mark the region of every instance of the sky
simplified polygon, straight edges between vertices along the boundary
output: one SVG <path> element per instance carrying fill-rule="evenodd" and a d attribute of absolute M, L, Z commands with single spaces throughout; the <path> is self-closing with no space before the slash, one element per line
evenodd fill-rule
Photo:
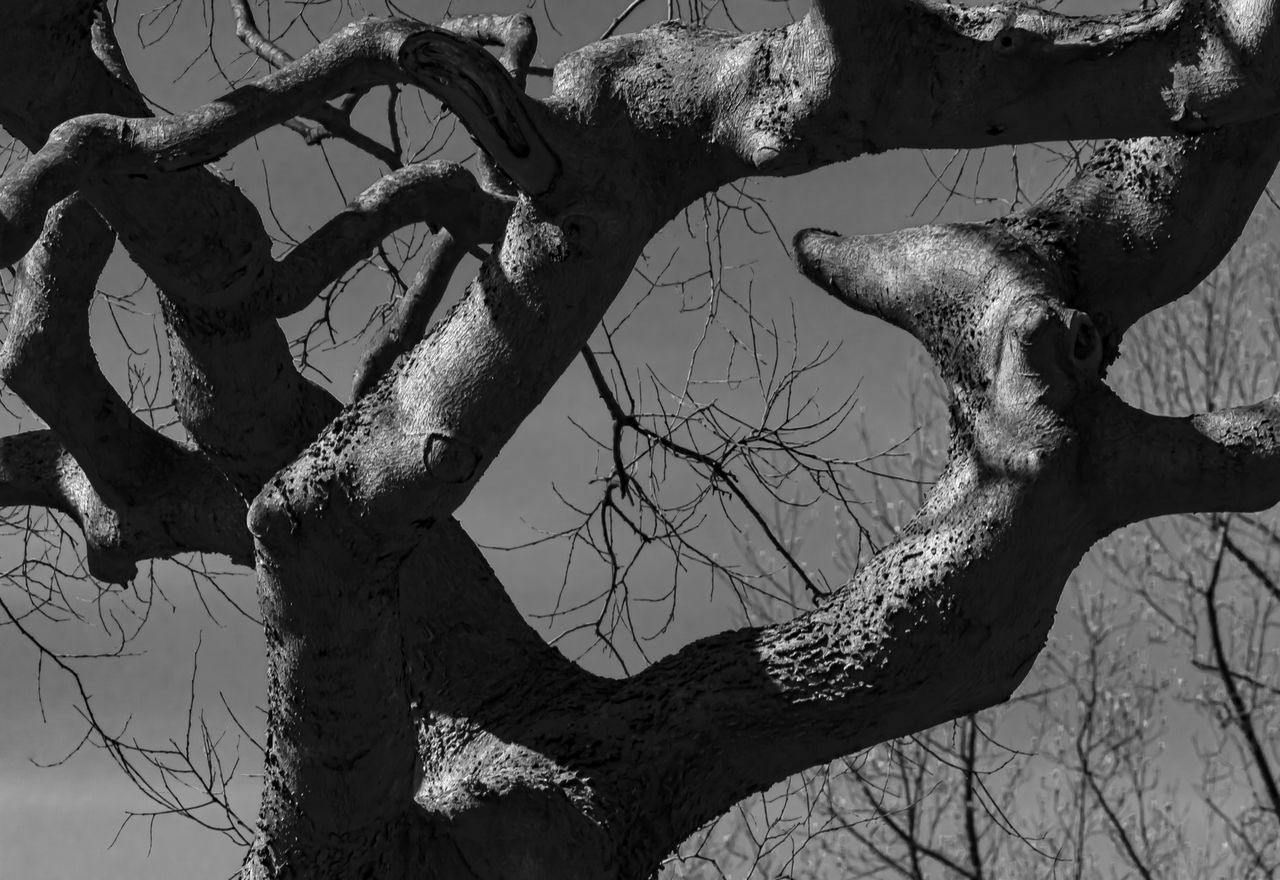
<path fill-rule="evenodd" d="M 42 768 L 73 750 L 82 731 L 69 681 L 9 630 L 0 635 L 0 880 L 12 877 L 226 877 L 238 867 L 237 848 L 179 818 L 133 819 L 119 829 L 128 812 L 150 807 L 102 754 L 88 749 L 57 768 Z M 118 626 L 141 629 L 122 657 L 79 663 L 102 715 L 149 743 L 186 737 L 192 690 L 216 733 L 229 725 L 223 699 L 254 734 L 260 724 L 264 661 L 260 632 L 232 606 L 256 607 L 251 573 L 233 573 L 216 579 L 225 596 L 180 568 L 159 564 L 131 598 L 95 603 L 87 591 L 74 600 L 84 617 L 41 630 L 64 651 L 100 650 Z M 850 424 L 829 441 L 832 453 L 854 458 L 866 452 L 856 424 L 864 417 L 874 444 L 901 439 L 913 429 L 904 391 L 920 357 L 916 344 L 899 331 L 852 313 L 800 278 L 772 234 L 751 234 L 737 213 L 729 211 L 716 260 L 724 290 L 779 326 L 810 354 L 829 344 L 840 346 L 811 384 L 817 402 L 828 409 L 856 390 L 857 410 Z M 555 495 L 589 503 L 601 457 L 582 429 L 600 436 L 608 418 L 581 363 L 576 362 L 510 442 L 458 515 L 481 546 L 519 545 L 572 522 L 573 514 Z M 946 198 L 931 182 L 939 169 L 971 189 L 981 156 L 901 152 L 869 157 L 788 180 L 751 182 L 784 240 L 807 225 L 857 234 L 934 221 L 988 218 L 1007 205 Z M 667 280 L 693 277 L 683 290 L 663 287 L 644 300 L 617 335 L 616 345 L 633 376 L 650 369 L 672 385 L 679 383 L 702 336 L 708 258 L 701 207 L 674 222 L 649 248 L 638 272 Z M 276 130 L 236 150 L 221 165 L 282 228 L 297 237 L 316 227 L 377 174 L 374 165 L 342 144 L 307 149 L 292 132 Z M 204 47 L 211 26 L 222 59 L 235 59 L 230 17 L 220 0 L 175 4 L 166 36 L 146 49 L 170 20 L 145 18 L 152 5 L 122 0 L 117 18 L 126 57 L 147 94 L 164 108 L 183 109 L 217 97 L 225 88 L 208 56 L 185 68 Z M 564 581 L 565 605 L 592 594 L 600 570 L 577 564 L 566 580 L 563 544 L 488 554 L 518 605 L 531 616 L 551 611 Z M 644 645 L 651 658 L 661 656 L 701 635 L 742 623 L 725 590 L 691 576 L 680 593 L 673 624 Z M 150 366 L 152 358 L 129 361 L 116 324 L 132 342 L 145 342 L 155 311 L 155 297 L 144 288 L 114 310 L 102 299 L 92 313 L 94 338 L 105 373 L 121 384 L 132 365 Z M 560 54 L 597 37 L 623 4 L 553 0 L 550 23 L 541 5 L 533 11 L 541 36 L 538 64 L 551 65 Z M 388 280 L 366 273 L 341 298 L 333 314 L 339 333 L 354 333 L 387 296 Z M 804 560 L 818 570 L 830 570 L 836 527 L 824 510 L 805 525 Z M 359 343 L 314 354 L 314 363 L 345 399 Z M 977 185 L 982 194 L 1008 195 L 1013 150 L 988 152 Z M 118 253 L 100 287 L 122 297 L 141 285 L 140 272 Z M 1047 154 L 1026 146 L 1015 153 L 1032 189 L 1053 174 Z M 724 334 L 714 329 L 698 356 L 706 376 L 721 375 L 728 350 Z M 787 4 L 744 4 L 739 23 L 748 28 L 786 21 Z M 713 552 L 736 554 L 735 524 L 712 522 L 703 534 Z M 638 273 L 605 323 L 614 326 L 640 301 L 648 285 Z M 233 759 L 238 738 L 245 769 L 253 771 L 253 749 L 231 725 L 220 746 L 225 761 Z M 255 780 L 247 775 L 232 787 L 239 807 L 250 821 L 256 812 Z M 449 4 L 406 0 L 400 7 L 426 21 L 440 18 Z M 669 586 L 669 573 L 657 562 L 641 570 L 655 594 Z M 454 2 L 451 12 L 512 11 L 501 6 Z M 655 604 L 640 629 L 658 631 L 667 606 Z M 616 673 L 607 656 L 596 650 L 583 658 L 591 667 Z M 580 618 L 538 622 L 552 638 Z M 653 3 L 627 27 L 652 23 L 661 4 Z M 572 655 L 588 645 L 581 636 L 569 636 L 560 644 Z M 0 559 L 22 552 L 10 539 L 0 545 Z M 310 37 L 298 31 L 289 47 L 303 52 Z M 144 626 L 138 616 L 147 605 L 135 597 L 154 595 Z M 334 25 L 351 17 L 330 3 Z M 454 285 L 459 288 L 475 264 L 466 263 Z M 290 325 L 298 331 L 312 315 Z"/>

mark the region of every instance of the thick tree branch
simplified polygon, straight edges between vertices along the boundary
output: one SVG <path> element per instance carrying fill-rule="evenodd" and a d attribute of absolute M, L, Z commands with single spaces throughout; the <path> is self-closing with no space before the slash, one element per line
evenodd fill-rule
<path fill-rule="evenodd" d="M 294 367 L 284 335 L 263 303 L 271 303 L 270 284 L 277 279 L 291 295 L 298 295 L 286 272 L 273 272 L 270 241 L 254 206 L 233 186 L 203 167 L 183 172 L 136 175 L 89 181 L 87 195 L 116 231 L 134 259 L 157 284 L 170 337 L 176 405 L 180 419 L 196 441 L 228 473 L 244 493 L 251 495 L 271 473 L 283 465 L 337 413 L 339 407 L 330 394 L 303 379 Z M 148 112 L 143 98 L 90 48 L 89 34 L 51 26 L 0 31 L 0 42 L 16 63 L 37 70 L 69 70 L 67 78 L 15 78 L 0 99 L 0 122 L 21 122 L 16 130 L 34 150 L 60 120 L 94 111 L 141 117 Z"/>
<path fill-rule="evenodd" d="M 992 391 L 976 380 L 988 366 L 977 359 L 983 332 L 993 332 L 986 312 L 992 291 L 1039 288 L 1055 302 L 1072 304 L 1102 295 L 1102 308 L 1121 308 L 1127 316 L 1187 292 L 1209 268 L 1199 259 L 1178 259 L 1173 242 L 1157 227 L 1148 227 L 1149 235 L 1171 250 L 1169 264 L 1152 274 L 1169 287 L 1102 288 L 1101 265 L 1092 268 L 1099 286 L 1080 290 L 1068 265 L 1043 262 L 1040 251 L 1018 246 L 998 225 L 977 227 L 964 225 L 844 239 L 810 230 L 797 237 L 797 257 L 803 271 L 850 305 L 891 321 L 915 334 L 930 349 L 960 402 L 972 403 L 990 397 Z M 1090 488 L 1093 514 L 1103 534 L 1130 522 L 1175 512 L 1260 510 L 1280 502 L 1280 403 L 1274 398 L 1257 404 L 1181 418 L 1154 416 L 1131 407 L 1107 390 L 1082 398 L 1075 409 L 1089 443 L 1079 481 Z M 1073 309 L 1068 320 L 1079 344 L 1057 369 L 1063 372 L 1091 361 L 1096 369 L 1104 356 L 1103 346 L 1091 321 Z M 1240 227 L 1239 214 L 1248 214 L 1253 201 L 1234 202 L 1218 221 Z M 1034 392 L 1054 403 L 1050 387 Z M 1113 353 L 1119 340 L 1112 335 L 1106 345 Z M 987 328 L 977 334 L 964 330 L 974 326 Z"/>
<path fill-rule="evenodd" d="M 1174 2 L 1156 9 L 1109 16 L 1065 16 L 1014 2 L 978 8 L 924 0 L 891 0 L 881 3 L 818 4 L 802 21 L 781 30 L 731 36 L 669 23 L 587 47 L 558 62 L 550 106 L 558 118 L 607 130 L 607 138 L 574 148 L 571 132 L 548 134 L 560 155 L 581 157 L 597 177 L 606 173 L 591 162 L 593 151 L 615 160 L 623 145 L 642 178 L 665 181 L 677 212 L 690 199 L 745 174 L 794 174 L 859 155 L 904 147 L 970 147 L 1076 138 L 1184 134 L 1268 116 L 1280 106 L 1277 37 L 1271 1 Z"/>
<path fill-rule="evenodd" d="M 0 353 L 0 378 L 51 428 L 89 476 L 97 492 L 112 505 L 131 504 L 139 491 L 146 491 L 148 468 L 154 466 L 163 484 L 171 443 L 137 418 L 102 374 L 90 343 L 89 314 L 98 278 L 114 245 L 114 236 L 84 199 L 74 197 L 56 205 L 47 217 L 41 238 L 24 259 L 15 280 L 10 328 Z"/>
<path fill-rule="evenodd" d="M 989 287 L 1012 282 L 1023 268 L 998 259 L 1004 240 L 999 230 L 988 226 L 959 224 L 953 226 L 910 228 L 891 233 L 843 238 L 835 233 L 812 229 L 800 231 L 792 243 L 798 267 L 808 278 L 849 307 L 892 324 L 920 339 L 933 352 L 937 352 L 944 370 L 953 369 L 965 340 L 956 335 L 959 327 L 976 319 L 974 311 L 986 307 L 982 293 Z"/>
<path fill-rule="evenodd" d="M 523 89 L 537 41 L 531 18 L 526 13 L 511 16 L 475 15 L 445 20 L 439 27 L 483 46 L 500 46 L 503 50 L 500 61 L 519 89 Z M 401 167 L 399 151 L 387 148 L 352 128 L 349 119 L 354 100 L 338 109 L 324 102 L 299 114 L 319 124 L 320 129 L 311 129 L 301 123 L 297 128 L 311 144 L 326 136 L 340 137 L 380 159 L 394 169 Z M 250 50 L 275 68 L 283 68 L 294 63 L 295 58 L 266 37 L 257 26 L 248 0 L 231 0 L 237 36 Z"/>
<path fill-rule="evenodd" d="M 296 304 L 317 292 L 330 274 L 344 270 L 332 259 L 342 248 L 309 263 L 304 257 L 318 245 L 339 239 L 352 249 L 373 246 L 376 227 L 385 222 L 380 212 L 341 216 L 298 254 L 286 259 L 289 271 L 272 272 L 269 242 L 255 210 L 239 193 L 200 168 L 187 173 L 116 179 L 93 195 L 138 262 L 175 302 L 167 303 L 166 319 L 171 326 L 178 410 L 184 425 L 247 494 L 255 492 L 267 476 L 282 465 L 338 411 L 334 399 L 296 374 L 284 340 L 269 311 L 247 324 L 244 302 L 281 300 Z M 104 109 L 143 106 L 139 97 L 109 94 Z M 374 194 L 404 208 L 406 199 L 395 199 L 396 187 L 375 187 Z M 28 203 L 21 206 L 25 236 L 37 226 Z M 281 294 L 263 297 L 273 275 L 281 287 Z M 379 26 L 371 24 L 354 39 L 379 33 Z M 89 82 L 103 70 L 86 63 Z M 305 77 L 294 76 L 294 90 L 305 90 Z M 225 119 L 228 111 L 214 107 L 209 116 Z M 171 234 L 178 227 L 189 231 L 179 238 Z M 13 241 L 0 237 L 0 251 Z M 409 184 L 413 173 L 394 180 Z"/>
<path fill-rule="evenodd" d="M 246 304 L 263 295 L 262 272 L 271 262 L 271 243 L 256 209 L 236 187 L 203 167 L 184 172 L 90 181 L 85 193 L 117 234 L 133 259 L 160 288 L 172 359 L 175 401 L 179 417 L 194 439 L 224 467 L 245 493 L 251 493 L 301 445 L 309 442 L 338 409 L 331 396 L 301 378 L 294 367 L 284 335 L 268 314 L 248 322 Z M 11 77 L 0 96 L 0 122 L 36 151 L 56 125 L 71 116 L 105 112 L 128 117 L 146 116 L 150 110 L 113 53 L 101 49 L 110 39 L 104 18 L 96 16 L 91 34 L 88 20 L 38 21 L 22 27 L 0 29 L 0 44 L 13 71 L 30 71 L 37 75 Z"/>
<path fill-rule="evenodd" d="M 835 94 L 851 87 L 872 98 L 849 108 L 869 141 L 881 149 L 902 146 L 975 146 L 993 143 L 1192 132 L 1271 114 L 1276 109 L 1280 38 L 1273 2 L 1180 0 L 1112 16 L 1067 16 L 1024 4 L 1000 3 L 978 8 L 917 0 L 864 4 L 818 0 L 811 14 L 827 33 L 843 68 Z M 1084 90 L 1095 93 L 1089 102 L 1080 101 Z M 929 56 L 928 66 L 907 61 Z"/>
<path fill-rule="evenodd" d="M 493 161 L 521 190 L 534 196 L 548 192 L 560 172 L 561 162 L 542 129 L 548 124 L 540 105 L 524 96 L 522 84 L 528 58 L 536 44 L 526 15 L 505 44 L 504 61 L 512 65 L 522 83 L 515 84 L 502 65 L 474 42 L 435 28 L 422 29 L 406 38 L 399 52 L 399 64 L 413 81 L 453 110 Z"/>
<path fill-rule="evenodd" d="M 1114 356 L 1123 333 L 1140 317 L 1187 294 L 1217 266 L 1241 233 L 1280 159 L 1280 115 L 1257 122 L 1233 126 L 1198 136 L 1105 142 L 1071 183 L 1002 225 L 1019 240 L 1044 252 L 1045 258 L 1073 277 L 1075 289 L 1068 303 L 1094 316 L 1108 341 L 1109 356 Z"/>

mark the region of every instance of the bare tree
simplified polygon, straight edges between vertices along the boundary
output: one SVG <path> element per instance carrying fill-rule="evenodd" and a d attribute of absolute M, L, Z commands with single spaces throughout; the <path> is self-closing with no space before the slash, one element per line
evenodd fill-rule
<path fill-rule="evenodd" d="M 1064 581 L 1093 542 L 1121 526 L 1167 513 L 1262 510 L 1280 496 L 1280 399 L 1179 417 L 1148 414 L 1120 400 L 1102 380 L 1129 326 L 1186 293 L 1223 258 L 1270 176 L 1280 144 L 1273 119 L 1277 31 L 1267 2 L 1179 3 L 1102 17 L 1070 17 L 1029 7 L 817 0 L 789 27 L 737 34 L 672 23 L 602 41 L 558 60 L 548 98 L 525 95 L 534 35 L 528 15 L 470 17 L 430 25 L 401 17 L 356 20 L 297 57 L 281 53 L 236 3 L 241 38 L 277 69 L 187 113 L 153 116 L 125 67 L 105 4 L 51 0 L 10 10 L 0 40 L 9 67 L 0 122 L 32 152 L 0 181 L 0 265 L 17 265 L 2 376 L 49 428 L 6 437 L 0 450 L 0 503 L 60 509 L 82 528 L 89 572 L 108 583 L 128 582 L 139 561 L 198 549 L 256 567 L 269 655 L 264 791 L 244 876 L 643 877 L 702 823 L 796 772 L 1007 700 L 1043 648 Z M 651 237 L 692 202 L 742 177 L 792 175 L 871 152 L 906 147 L 966 147 L 1085 137 L 1140 138 L 1105 143 L 1068 185 L 1003 221 L 852 238 L 806 229 L 793 240 L 799 269 L 842 302 L 913 333 L 932 356 L 951 394 L 949 461 L 916 516 L 851 581 L 787 623 L 712 635 L 620 681 L 596 677 L 564 658 L 526 623 L 453 513 L 509 438 L 585 345 Z M 285 254 L 276 256 L 257 207 L 204 163 L 276 124 L 361 143 L 395 167 Z M 277 321 L 309 305 L 396 229 L 417 223 L 444 230 L 364 364 L 349 406 L 300 373 Z M 161 291 L 177 415 L 190 445 L 139 419 L 95 364 L 83 315 L 115 239 Z M 427 91 L 462 122 L 485 155 L 478 173 L 450 163 L 406 161 L 394 138 L 363 144 L 351 108 L 376 89 Z M 427 320 L 464 247 L 485 255 L 465 298 L 428 331 Z M 726 480 L 722 461 L 693 457 L 709 476 Z"/>

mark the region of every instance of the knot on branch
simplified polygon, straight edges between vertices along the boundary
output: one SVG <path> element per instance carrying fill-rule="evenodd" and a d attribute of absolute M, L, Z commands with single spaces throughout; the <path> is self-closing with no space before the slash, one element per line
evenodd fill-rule
<path fill-rule="evenodd" d="M 1015 57 L 1028 55 L 1034 51 L 1053 45 L 1053 41 L 1041 34 L 1014 26 L 1001 29 L 994 37 L 991 42 L 992 49 L 998 55 L 1009 57 Z"/>
<path fill-rule="evenodd" d="M 501 48 L 500 62 L 511 75 L 517 86 L 523 89 L 537 46 L 537 33 L 532 17 L 527 13 L 520 12 L 507 16 L 484 14 L 463 16 L 446 20 L 440 25 L 441 29 L 446 30 L 484 46 L 493 46 Z"/>
<path fill-rule="evenodd" d="M 442 483 L 463 484 L 469 482 L 479 467 L 483 457 L 480 451 L 470 444 L 443 433 L 434 432 L 429 434 L 424 445 L 423 458 L 428 474 L 435 480 Z"/>
<path fill-rule="evenodd" d="M 506 69 L 477 43 L 438 28 L 428 26 L 406 39 L 399 50 L 399 65 L 421 87 L 435 96 L 459 117 L 478 143 L 501 169 L 525 192 L 536 195 L 546 192 L 559 174 L 559 161 L 539 130 L 530 111 L 533 104 L 521 91 Z"/>

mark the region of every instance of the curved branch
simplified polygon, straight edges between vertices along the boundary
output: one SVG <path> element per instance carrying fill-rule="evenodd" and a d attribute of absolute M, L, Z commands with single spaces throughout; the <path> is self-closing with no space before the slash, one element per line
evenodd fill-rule
<path fill-rule="evenodd" d="M 680 705 L 663 736 L 673 778 L 702 793 L 720 786 L 718 799 L 688 821 L 709 817 L 746 791 L 759 789 L 807 765 L 1006 699 L 1042 646 L 1063 582 L 1092 542 L 1129 521 L 1176 511 L 1254 509 L 1280 502 L 1280 396 L 1253 406 L 1179 419 L 1154 417 L 1128 407 L 1100 383 L 1105 342 L 1081 307 L 1098 310 L 1109 323 L 1111 354 L 1122 330 L 1139 315 L 1188 292 L 1224 253 L 1249 214 L 1277 158 L 1279 124 L 1270 120 L 1198 137 L 1106 145 L 1073 184 L 1008 222 L 940 227 L 845 239 L 811 230 L 796 237 L 797 259 L 804 273 L 853 307 L 888 320 L 915 334 L 939 363 L 951 386 L 953 442 L 948 466 L 916 519 L 840 593 L 812 614 L 776 628 L 725 634 L 694 644 L 621 686 L 628 704 Z M 1226 226 L 1202 251 L 1197 229 L 1214 223 Z M 724 757 L 707 765 L 705 743 L 714 739 Z M 672 756 L 670 743 L 692 743 L 686 754 Z"/>
<path fill-rule="evenodd" d="M 373 85 L 407 82 L 419 85 L 450 107 L 511 179 L 529 193 L 543 193 L 558 173 L 559 163 L 539 131 L 533 103 L 517 88 L 501 64 L 476 43 L 431 26 L 413 22 L 365 20 L 344 29 L 293 63 L 200 108 L 168 118 L 128 119 L 102 114 L 83 116 L 54 128 L 44 146 L 23 167 L 0 182 L 0 266 L 14 263 L 35 239 L 46 210 L 96 177 L 189 169 L 217 159 L 248 138 L 334 96 Z"/>
<path fill-rule="evenodd" d="M 295 64 L 234 91 L 222 99 L 178 116 L 150 119 L 126 119 L 105 114 L 84 115 L 58 126 L 24 167 L 0 182 L 0 264 L 9 265 L 22 255 L 35 237 L 44 211 L 83 186 L 90 178 L 196 167 L 221 156 L 237 144 L 271 126 L 292 118 L 300 107 L 307 107 L 356 87 L 394 80 L 398 74 L 393 60 L 402 40 L 415 27 L 403 21 L 380 25 L 353 26 L 321 44 Z"/>
<path fill-rule="evenodd" d="M 531 19 L 526 13 L 511 16 L 473 15 L 446 20 L 439 28 L 484 46 L 501 46 L 503 50 L 500 61 L 520 90 L 524 89 L 528 70 L 537 44 L 536 32 Z M 349 123 L 349 106 L 344 112 L 322 103 L 299 114 L 320 123 L 326 133 L 343 138 L 386 162 L 393 168 L 401 167 L 398 154 L 354 130 Z M 247 0 L 232 0 L 232 9 L 236 24 L 236 36 L 252 51 L 275 68 L 283 68 L 295 63 L 295 58 L 263 35 L 257 25 Z"/>
<path fill-rule="evenodd" d="M 234 185 L 205 167 L 179 173 L 88 179 L 85 193 L 136 262 L 157 285 L 169 340 L 176 410 L 192 438 L 248 494 L 255 493 L 265 479 L 318 433 L 339 409 L 332 396 L 299 376 L 283 333 L 270 315 L 254 310 L 265 268 L 271 266 L 271 242 L 252 203 Z M 87 19 L 0 30 L 0 43 L 14 68 L 65 71 L 62 77 L 14 76 L 0 92 L 0 119 L 35 152 L 58 122 L 85 113 L 106 112 L 133 117 L 148 114 L 147 105 L 106 43 L 111 42 L 107 20 L 97 15 L 90 30 Z M 93 477 L 108 495 L 109 468 Z"/>
<path fill-rule="evenodd" d="M 436 228 L 445 227 L 467 248 L 500 239 L 514 200 L 485 192 L 470 173 L 454 163 L 434 162 L 411 165 L 383 177 L 279 261 L 271 277 L 270 294 L 261 305 L 279 318 L 304 309 L 324 288 L 338 279 L 388 235 L 400 228 L 423 221 Z"/>
<path fill-rule="evenodd" d="M 943 227 L 912 228 L 885 234 L 844 237 L 818 229 L 803 229 L 793 238 L 793 252 L 801 273 L 849 307 L 892 324 L 918 338 L 946 371 L 953 360 L 947 352 L 964 342 L 955 332 L 963 319 L 974 320 L 973 309 L 984 307 L 986 290 L 1011 282 L 1021 269 L 997 257 L 1005 241 L 998 229 L 974 224 L 956 224 Z"/>
<path fill-rule="evenodd" d="M 1005 292 L 1027 289 L 1093 318 L 1087 325 L 1072 317 L 1083 356 L 1093 357 L 1092 323 L 1100 330 L 1103 364 L 1117 356 L 1123 332 L 1139 317 L 1190 292 L 1227 252 L 1250 215 L 1280 155 L 1280 117 L 1197 136 L 1105 143 L 1073 182 L 1020 214 L 984 225 L 961 224 L 846 239 L 809 229 L 796 237 L 797 261 L 805 274 L 852 307 L 882 317 L 916 335 L 935 358 L 961 399 L 983 374 L 962 375 L 963 364 L 974 364 L 974 349 L 994 325 L 982 317 Z M 1094 514 L 1103 533 L 1130 522 L 1175 512 L 1260 510 L 1280 502 L 1280 404 L 1275 397 L 1253 405 L 1180 418 L 1155 416 L 1130 407 L 1108 392 L 1082 398 L 1075 414 L 1089 439 L 1087 464 L 1079 477 L 1095 496 Z"/>
<path fill-rule="evenodd" d="M 253 494 L 339 411 L 330 394 L 301 378 L 292 362 L 285 338 L 262 301 L 271 302 L 270 283 L 279 282 L 282 300 L 302 301 L 324 282 L 324 273 L 342 271 L 332 260 L 320 271 L 307 271 L 299 253 L 290 263 L 298 272 L 273 266 L 270 242 L 256 210 L 237 188 L 202 167 L 178 173 L 81 174 L 84 164 L 111 162 L 60 148 L 55 138 L 45 155 L 0 184 L 0 239 L 0 251 L 17 255 L 26 247 L 13 239 L 14 225 L 28 241 L 41 229 L 37 202 L 53 204 L 54 189 L 86 185 L 89 198 L 117 232 L 132 257 L 157 284 L 170 333 L 178 415 L 193 438 L 245 494 Z M 378 38 L 426 26 L 417 24 L 364 22 L 328 41 L 293 68 L 266 78 L 274 92 L 251 83 L 225 100 L 171 120 L 125 120 L 97 115 L 89 120 L 106 128 L 81 130 L 72 122 L 59 135 L 116 138 L 116 146 L 146 144 L 146 133 L 162 139 L 169 126 L 197 137 L 204 119 L 225 133 L 251 117 L 254 125 L 267 124 L 263 114 L 289 115 L 291 108 L 280 100 L 280 87 L 297 96 L 308 92 L 307 65 L 336 82 L 346 75 L 325 64 L 337 57 L 348 57 L 356 74 L 363 68 L 394 69 L 395 56 L 359 60 L 361 45 L 378 48 Z M 76 71 L 65 90 L 50 91 L 24 79 L 0 95 L 0 116 L 8 126 L 14 108 L 37 108 L 39 112 L 23 119 L 22 136 L 36 149 L 56 121 L 92 110 L 138 116 L 146 112 L 146 104 L 90 51 L 88 34 L 63 34 L 0 30 L 0 43 L 20 58 L 31 57 L 43 65 L 53 56 Z M 358 229 L 351 246 L 366 234 L 371 248 L 381 219 L 375 215 L 339 218 L 329 232 Z M 503 78 L 508 77 L 480 46 L 473 46 Z M 71 162 L 61 167 L 48 160 L 52 152 Z"/>
<path fill-rule="evenodd" d="M 243 523 L 245 505 L 229 483 L 195 452 L 152 430 L 133 413 L 102 374 L 91 347 L 88 313 L 97 280 L 115 240 L 96 213 L 82 199 L 73 198 L 56 205 L 47 218 L 41 238 L 24 259 L 14 285 L 11 324 L 0 357 L 0 376 L 52 430 L 6 439 L 5 503 L 43 504 L 72 515 L 85 532 L 91 574 L 121 583 L 133 577 L 139 559 L 197 550 L 226 553 L 242 564 L 252 563 L 251 541 Z"/>
<path fill-rule="evenodd" d="M 248 0 L 231 0 L 232 12 L 235 23 L 235 35 L 249 50 L 275 68 L 282 68 L 294 62 L 295 58 L 263 35 L 257 25 Z"/>
<path fill-rule="evenodd" d="M 1063 584 L 1092 540 L 1087 528 L 1071 527 L 1056 534 L 1041 527 L 1035 512 L 1050 505 L 1011 482 L 982 485 L 962 469 L 952 469 L 939 483 L 923 516 L 819 609 L 788 623 L 763 629 L 723 633 L 692 644 L 623 684 L 591 719 L 600 727 L 622 728 L 642 744 L 637 750 L 650 775 L 643 790 L 657 791 L 670 784 L 699 794 L 668 805 L 661 839 L 674 842 L 738 800 L 809 766 L 1003 702 L 1022 680 L 1043 645 Z M 638 808 L 650 823 L 665 813 L 655 802 Z"/>
<path fill-rule="evenodd" d="M 90 205 L 76 196 L 56 205 L 47 216 L 41 237 L 22 262 L 15 280 L 10 329 L 0 353 L 0 377 L 53 431 L 81 465 L 98 493 L 112 504 L 130 504 L 147 483 L 146 475 L 152 467 L 163 476 L 171 443 L 142 422 L 122 400 L 100 370 L 90 342 L 89 313 L 96 284 L 114 245 L 114 237 Z"/>

